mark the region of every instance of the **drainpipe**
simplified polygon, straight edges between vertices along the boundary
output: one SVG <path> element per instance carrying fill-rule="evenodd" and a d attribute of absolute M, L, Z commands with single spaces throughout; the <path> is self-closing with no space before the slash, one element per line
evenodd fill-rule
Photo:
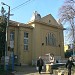
<path fill-rule="evenodd" d="M 17 62 L 19 65 L 19 47 L 18 49 L 19 45 L 19 36 L 18 38 L 19 34 L 19 23 L 18 25 L 17 29 L 18 27 L 17 38 L 17 55 L 18 59 L 17 57 Z"/>

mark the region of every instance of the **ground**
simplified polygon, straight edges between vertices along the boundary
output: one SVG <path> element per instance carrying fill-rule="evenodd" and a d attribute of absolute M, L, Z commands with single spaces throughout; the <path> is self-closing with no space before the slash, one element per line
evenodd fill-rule
<path fill-rule="evenodd" d="M 39 75 L 38 71 L 36 70 L 36 66 L 15 66 L 13 73 L 10 69 L 8 72 L 4 71 L 1 67 L 0 70 L 0 75 Z M 45 66 L 43 71 L 42 69 L 42 74 L 40 75 L 51 75 L 50 73 L 46 73 L 46 71 Z M 61 75 L 60 72 L 59 68 L 58 70 L 57 68 L 55 71 L 54 69 L 54 73 L 52 75 L 59 75 L 57 73 L 59 72 L 60 75 Z M 65 74 L 63 75 L 67 75 L 67 69 L 66 68 L 62 68 L 62 71 L 65 71 Z M 75 75 L 75 67 L 73 68 L 72 69 L 72 75 Z"/>

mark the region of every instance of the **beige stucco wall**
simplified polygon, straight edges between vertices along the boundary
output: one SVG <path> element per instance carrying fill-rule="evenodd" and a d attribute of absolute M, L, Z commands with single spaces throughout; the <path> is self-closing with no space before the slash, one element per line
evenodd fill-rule
<path fill-rule="evenodd" d="M 19 53 L 20 57 L 19 56 L 21 64 L 25 64 L 24 63 L 26 64 L 31 62 L 32 56 L 32 33 L 31 29 L 27 28 L 20 28 L 19 35 L 20 35 L 19 38 L 20 38 L 19 41 L 19 47 L 18 45 L 19 49 Z M 28 32 L 29 33 L 29 37 L 28 40 L 29 38 L 28 42 L 29 40 L 28 47 L 28 51 L 25 51 L 24 48 L 24 32 Z"/>
<path fill-rule="evenodd" d="M 9 29 L 8 34 L 9 32 L 8 37 L 8 42 L 9 40 L 8 45 L 9 47 L 10 45 L 10 32 L 14 32 L 15 33 L 14 36 L 14 55 L 17 55 L 18 57 L 18 63 L 24 64 L 28 64 L 31 63 L 32 55 L 32 29 L 23 27 L 9 27 Z M 28 46 L 29 50 L 27 51 L 24 50 L 24 32 L 28 32 L 29 34 L 29 39 L 28 42 L 29 40 Z M 8 51 L 8 55 L 12 54 L 10 53 L 12 52 Z"/>
<path fill-rule="evenodd" d="M 33 29 L 33 32 L 36 33 L 32 36 L 35 37 L 32 39 L 36 40 L 34 42 L 35 46 L 34 44 L 33 49 L 35 51 L 32 52 L 33 54 L 32 53 L 33 59 L 39 58 L 37 57 L 42 56 L 48 53 L 52 53 L 56 56 L 59 56 L 64 57 L 63 44 L 63 37 L 62 30 L 61 29 L 53 28 L 49 26 L 38 24 L 35 25 L 35 29 Z M 46 46 L 46 36 L 48 32 L 49 34 L 49 32 L 53 33 L 53 35 L 54 33 L 57 40 L 56 46 L 55 47 L 53 46 Z M 44 45 L 41 44 L 44 43 Z M 60 43 L 60 48 L 59 46 Z M 60 40 L 60 38 L 61 38 L 61 39 Z"/>

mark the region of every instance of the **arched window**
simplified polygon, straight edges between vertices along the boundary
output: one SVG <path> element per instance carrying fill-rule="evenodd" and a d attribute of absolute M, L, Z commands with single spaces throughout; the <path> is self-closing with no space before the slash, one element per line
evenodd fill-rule
<path fill-rule="evenodd" d="M 56 46 L 56 38 L 54 34 L 52 33 L 48 33 L 46 37 L 46 45 Z"/>

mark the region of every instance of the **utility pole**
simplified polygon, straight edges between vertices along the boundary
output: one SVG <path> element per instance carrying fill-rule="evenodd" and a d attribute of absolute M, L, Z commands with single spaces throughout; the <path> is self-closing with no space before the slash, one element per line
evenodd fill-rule
<path fill-rule="evenodd" d="M 9 23 L 10 15 L 14 15 L 12 14 L 10 14 L 10 6 L 2 2 L 1 3 L 2 5 L 6 5 L 8 8 L 7 20 L 6 33 L 6 39 L 5 52 L 5 70 L 8 71 L 8 66 L 9 64 L 8 65 L 9 61 L 9 57 L 7 51 L 8 53 L 8 29 Z M 11 64 L 12 68 L 12 71 L 14 71 L 14 51 L 12 51 L 10 55 L 12 57 L 10 58 L 12 63 L 11 62 L 12 66 Z"/>
<path fill-rule="evenodd" d="M 8 44 L 7 45 L 8 40 L 7 42 L 8 38 L 7 40 L 8 36 L 7 33 L 8 35 L 8 29 L 10 16 L 10 6 L 2 2 L 0 3 L 3 5 L 4 5 L 8 6 L 8 10 L 7 21 L 6 32 L 6 40 L 5 51 L 5 56 L 7 56 Z"/>
<path fill-rule="evenodd" d="M 7 55 L 8 47 L 8 28 L 9 24 L 10 12 L 10 6 L 2 2 L 1 3 L 1 4 L 7 6 L 8 8 L 7 20 L 6 31 L 6 35 L 5 48 L 5 70 L 8 71 L 8 69 L 9 63 L 8 65 L 9 61 L 9 56 Z"/>

